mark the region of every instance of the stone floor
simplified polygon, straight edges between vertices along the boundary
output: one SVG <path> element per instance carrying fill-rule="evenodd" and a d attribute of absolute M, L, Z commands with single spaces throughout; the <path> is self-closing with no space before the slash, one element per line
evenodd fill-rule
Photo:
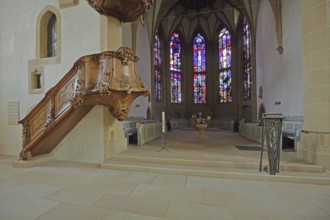
<path fill-rule="evenodd" d="M 183 220 L 187 219 L 192 220 L 233 219 L 242 220 L 274 219 L 289 220 L 323 220 L 330 219 L 330 185 L 301 184 L 265 181 L 243 180 L 224 178 L 216 178 L 146 172 L 122 171 L 100 168 L 96 165 L 61 161 L 52 161 L 39 166 L 28 168 L 13 168 L 12 163 L 17 157 L 0 156 L 0 220 L 27 220 L 31 219 L 44 220 L 72 219 L 77 220 L 134 220 L 157 220 L 166 219 Z M 156 140 L 145 146 L 147 154 L 157 155 L 163 157 L 169 156 L 190 158 L 194 159 L 204 157 L 217 159 L 222 158 L 229 161 L 241 161 L 248 162 L 257 158 L 258 154 L 251 152 L 241 152 L 237 154 L 236 150 L 228 148 L 229 143 L 238 144 L 256 144 L 230 133 L 232 137 L 226 140 L 215 133 L 206 133 L 207 140 L 202 141 L 190 137 L 188 133 L 173 132 L 167 136 L 166 142 L 171 152 L 158 152 L 160 140 Z M 176 149 L 172 136 L 189 137 L 184 142 L 192 148 L 196 148 L 197 155 L 191 151 L 184 153 L 181 148 Z M 133 155 L 135 150 L 136 155 L 142 154 L 141 147 L 131 146 L 127 154 Z M 205 149 L 220 147 L 227 155 L 215 155 L 216 150 L 210 151 Z M 282 156 L 288 164 L 291 160 L 298 162 L 292 155 Z M 213 146 L 204 143 L 211 143 L 211 137 L 215 137 Z M 244 154 L 252 155 L 244 158 Z M 205 151 L 200 150 L 204 147 Z"/>

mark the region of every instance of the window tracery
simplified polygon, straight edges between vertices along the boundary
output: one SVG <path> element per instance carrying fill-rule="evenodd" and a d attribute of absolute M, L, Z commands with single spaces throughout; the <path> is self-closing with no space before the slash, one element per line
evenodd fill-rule
<path fill-rule="evenodd" d="M 204 36 L 199 33 L 194 37 L 193 44 L 193 73 L 194 71 L 193 80 L 193 84 L 194 92 L 193 90 L 194 102 L 196 104 L 202 104 L 206 103 L 206 49 L 205 47 L 206 45 Z"/>
<path fill-rule="evenodd" d="M 231 37 L 227 28 L 223 28 L 220 32 L 218 38 L 219 52 L 218 50 L 219 56 L 219 93 L 220 103 L 228 103 L 232 102 L 232 78 L 231 61 L 232 57 L 231 44 Z"/>
<path fill-rule="evenodd" d="M 182 101 L 182 82 L 181 61 L 181 41 L 180 36 L 178 33 L 174 32 L 171 38 L 170 43 L 170 91 L 171 103 L 181 103 Z"/>

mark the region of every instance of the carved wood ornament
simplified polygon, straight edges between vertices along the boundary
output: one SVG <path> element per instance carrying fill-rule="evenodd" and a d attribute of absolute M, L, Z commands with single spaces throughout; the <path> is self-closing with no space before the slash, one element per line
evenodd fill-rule
<path fill-rule="evenodd" d="M 136 71 L 136 64 L 139 59 L 135 56 L 130 48 L 123 47 L 116 51 L 107 51 L 102 53 L 89 55 L 82 57 L 77 61 L 69 72 L 52 88 L 47 92 L 45 96 L 29 114 L 19 122 L 23 125 L 23 132 L 22 136 L 23 142 L 23 149 L 20 154 L 20 158 L 24 160 L 28 159 L 28 155 L 35 156 L 51 152 L 56 146 L 65 136 L 88 112 L 94 105 L 102 105 L 107 106 L 115 118 L 121 121 L 127 117 L 132 103 L 138 96 L 142 95 L 147 96 L 149 92 Z"/>
<path fill-rule="evenodd" d="M 146 11 L 152 6 L 153 2 L 152 0 L 87 0 L 90 6 L 94 8 L 97 12 L 103 15 L 115 17 L 116 18 L 122 22 L 130 22 L 134 21 L 138 18 Z"/>

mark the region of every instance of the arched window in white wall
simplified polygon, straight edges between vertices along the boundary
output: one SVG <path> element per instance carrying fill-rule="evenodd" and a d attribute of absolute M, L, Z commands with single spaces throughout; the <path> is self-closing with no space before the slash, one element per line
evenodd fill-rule
<path fill-rule="evenodd" d="M 243 66 L 244 88 L 244 99 L 248 99 L 251 98 L 252 82 L 252 48 L 250 27 L 247 19 L 244 16 L 242 24 L 242 34 L 243 54 Z"/>
<path fill-rule="evenodd" d="M 232 101 L 232 77 L 231 62 L 232 58 L 231 43 L 231 37 L 229 31 L 224 26 L 220 32 L 218 36 L 218 42 L 219 50 L 218 48 L 219 68 L 219 97 L 220 103 L 231 103 Z"/>
<path fill-rule="evenodd" d="M 56 7 L 52 6 L 46 6 L 41 12 L 38 18 L 37 25 L 37 58 L 45 58 L 56 57 L 56 63 L 58 63 L 60 58 L 61 50 L 61 19 L 59 11 Z"/>
<path fill-rule="evenodd" d="M 45 69 L 44 67 L 48 65 L 60 63 L 61 61 L 61 18 L 59 9 L 51 5 L 49 5 L 42 9 L 39 14 L 36 22 L 36 55 L 35 59 L 29 60 L 28 66 L 29 76 L 29 94 L 43 94 L 45 87 Z"/>

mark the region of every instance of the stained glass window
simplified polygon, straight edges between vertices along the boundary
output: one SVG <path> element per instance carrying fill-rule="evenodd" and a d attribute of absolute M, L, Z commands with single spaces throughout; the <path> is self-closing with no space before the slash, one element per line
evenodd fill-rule
<path fill-rule="evenodd" d="M 197 104 L 197 103 L 199 104 L 206 103 L 206 74 L 194 74 L 194 103 Z"/>
<path fill-rule="evenodd" d="M 251 76 L 252 72 L 251 59 L 252 52 L 251 51 L 251 34 L 249 24 L 246 18 L 244 16 L 243 21 L 242 33 L 243 55 L 244 69 L 243 73 L 244 79 L 244 99 L 247 99 L 251 97 L 251 90 L 252 80 Z"/>
<path fill-rule="evenodd" d="M 182 83 L 181 62 L 181 42 L 180 37 L 178 33 L 173 33 L 170 43 L 170 79 L 171 83 L 170 87 L 171 93 L 171 103 L 181 103 L 182 101 L 182 89 L 181 85 Z"/>
<path fill-rule="evenodd" d="M 227 28 L 223 28 L 220 32 L 218 37 L 219 51 L 218 50 L 219 56 L 219 93 L 220 103 L 227 103 L 232 102 L 232 88 L 231 84 L 232 82 L 231 61 L 231 37 L 229 32 Z"/>
<path fill-rule="evenodd" d="M 206 70 L 205 51 L 205 42 L 204 37 L 200 34 L 196 34 L 198 35 L 194 38 L 193 47 L 193 55 L 194 53 L 193 59 L 194 71 L 195 73 L 200 72 L 205 72 Z"/>
<path fill-rule="evenodd" d="M 197 104 L 201 104 L 206 103 L 206 76 L 205 71 L 206 73 L 206 59 L 205 40 L 203 36 L 199 33 L 198 33 L 195 37 L 193 41 L 193 65 L 194 77 L 193 81 L 194 95 L 194 103 Z"/>
<path fill-rule="evenodd" d="M 158 30 L 157 30 L 155 35 L 154 44 L 154 62 L 155 80 L 155 100 L 157 101 L 161 101 L 161 62 L 161 54 L 160 45 L 160 41 L 158 33 Z"/>

